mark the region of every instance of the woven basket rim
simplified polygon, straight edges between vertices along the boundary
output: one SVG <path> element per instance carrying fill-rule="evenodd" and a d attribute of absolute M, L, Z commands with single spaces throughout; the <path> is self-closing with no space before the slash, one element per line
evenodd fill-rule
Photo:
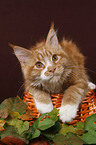
<path fill-rule="evenodd" d="M 95 91 L 91 89 L 88 93 L 84 98 L 81 103 L 80 102 L 79 109 L 77 111 L 77 115 L 73 120 L 73 121 L 67 123 L 72 124 L 74 125 L 75 124 L 79 121 L 84 122 L 87 117 L 91 115 L 96 113 L 96 98 Z M 28 92 L 24 92 L 23 102 L 24 100 L 24 102 L 28 101 L 28 108 L 26 109 L 32 110 L 35 117 L 33 120 L 39 117 L 40 115 L 40 114 L 37 109 L 35 105 L 33 96 Z M 61 102 L 63 95 L 64 94 L 52 94 L 51 96 L 52 98 L 53 106 L 59 110 L 60 106 L 61 106 Z M 58 115 L 59 117 L 59 114 Z"/>

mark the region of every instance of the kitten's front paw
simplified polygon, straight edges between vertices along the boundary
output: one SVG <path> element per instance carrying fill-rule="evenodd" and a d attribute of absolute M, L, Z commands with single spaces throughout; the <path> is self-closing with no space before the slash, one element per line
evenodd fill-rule
<path fill-rule="evenodd" d="M 36 107 L 39 112 L 39 113 L 43 114 L 44 113 L 48 113 L 52 111 L 53 110 L 53 106 L 52 101 L 50 104 L 46 104 L 39 102 L 35 101 Z"/>
<path fill-rule="evenodd" d="M 77 111 L 78 105 L 68 105 L 70 104 L 63 106 L 62 105 L 59 111 L 60 117 L 60 118 L 62 121 L 63 122 L 70 122 L 74 117 L 75 119 L 75 117 L 77 113 Z"/>

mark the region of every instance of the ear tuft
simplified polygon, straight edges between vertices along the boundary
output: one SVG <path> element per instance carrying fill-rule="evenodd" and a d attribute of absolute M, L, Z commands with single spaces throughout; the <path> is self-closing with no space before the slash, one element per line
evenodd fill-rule
<path fill-rule="evenodd" d="M 54 23 L 52 23 L 51 27 L 47 36 L 46 43 L 46 45 L 49 45 L 53 47 L 54 48 L 58 48 L 59 43 L 58 40 L 56 33 L 54 29 Z"/>
<path fill-rule="evenodd" d="M 54 29 L 54 22 L 51 23 L 51 28 L 49 29 Z"/>
<path fill-rule="evenodd" d="M 9 46 L 13 48 L 14 48 L 15 45 L 14 45 L 10 43 L 8 43 Z"/>

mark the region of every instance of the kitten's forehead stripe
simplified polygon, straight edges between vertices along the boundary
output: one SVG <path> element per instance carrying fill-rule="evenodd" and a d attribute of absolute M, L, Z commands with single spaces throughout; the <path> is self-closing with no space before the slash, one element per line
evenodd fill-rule
<path fill-rule="evenodd" d="M 48 49 L 47 51 L 45 47 L 43 50 L 43 55 L 48 56 L 52 55 L 52 54 Z"/>
<path fill-rule="evenodd" d="M 48 56 L 52 56 L 52 53 L 50 51 L 46 50 L 45 49 L 45 54 Z"/>
<path fill-rule="evenodd" d="M 40 53 L 38 53 L 37 56 L 38 60 L 41 60 L 45 57 Z"/>
<path fill-rule="evenodd" d="M 40 50 L 38 54 L 37 52 L 37 59 L 40 60 L 44 59 L 45 56 L 49 57 L 52 56 L 52 53 L 49 51 L 43 48 L 43 51 L 40 52 Z"/>

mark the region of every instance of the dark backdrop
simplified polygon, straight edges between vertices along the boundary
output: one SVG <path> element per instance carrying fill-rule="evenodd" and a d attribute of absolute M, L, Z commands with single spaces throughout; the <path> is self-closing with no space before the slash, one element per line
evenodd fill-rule
<path fill-rule="evenodd" d="M 51 22 L 54 21 L 55 25 L 55 27 L 58 31 L 58 36 L 60 41 L 63 35 L 64 36 L 69 39 L 73 39 L 77 44 L 80 48 L 83 53 L 86 57 L 86 68 L 88 68 L 88 73 L 92 82 L 96 83 L 96 57 L 96 5 L 96 1 L 95 0 L 89 1 L 91 0 L 84 0 L 80 1 L 74 0 L 0 0 L 0 101 L 2 101 L 6 98 L 11 97 L 15 97 L 18 93 L 21 97 L 23 93 L 23 90 L 21 86 L 23 83 L 23 79 L 19 64 L 16 58 L 13 54 L 12 50 L 8 45 L 9 42 L 13 44 L 19 45 L 23 47 L 29 48 L 30 46 L 34 45 L 36 41 L 40 41 L 41 39 L 45 38 L 47 34 L 50 27 Z"/>

